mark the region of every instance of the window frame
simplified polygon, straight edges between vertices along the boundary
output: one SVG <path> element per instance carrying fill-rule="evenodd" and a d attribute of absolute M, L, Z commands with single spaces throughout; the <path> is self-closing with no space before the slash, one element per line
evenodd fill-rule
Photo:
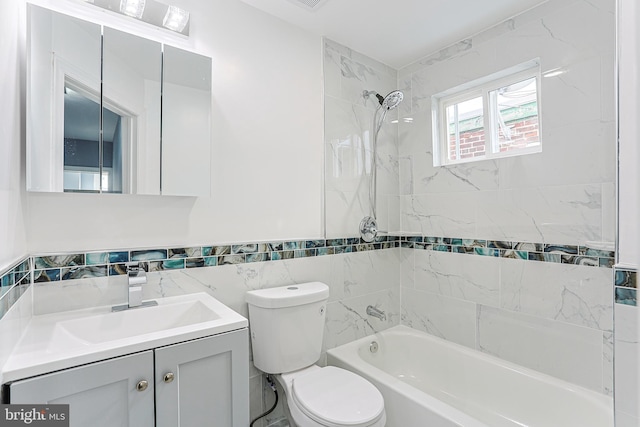
<path fill-rule="evenodd" d="M 542 152 L 541 88 L 541 75 L 539 58 L 466 83 L 444 91 L 432 96 L 433 154 L 433 160 L 434 166 L 444 166 L 530 154 Z M 540 143 L 534 146 L 499 152 L 500 141 L 498 135 L 498 108 L 494 108 L 491 93 L 501 88 L 517 83 L 535 78 L 536 84 L 536 94 L 538 129 Z M 446 111 L 448 107 L 482 96 L 483 110 L 482 114 L 485 137 L 485 155 L 460 159 L 459 154 L 455 160 L 449 159 L 449 137 Z"/>

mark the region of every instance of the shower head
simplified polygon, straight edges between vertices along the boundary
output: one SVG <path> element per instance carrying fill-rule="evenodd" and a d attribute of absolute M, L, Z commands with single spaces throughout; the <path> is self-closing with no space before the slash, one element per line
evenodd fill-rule
<path fill-rule="evenodd" d="M 388 111 L 393 109 L 397 107 L 402 101 L 404 96 L 402 91 L 397 90 L 393 91 L 384 97 L 378 93 L 374 91 L 369 91 L 365 90 L 363 93 L 363 97 L 366 98 L 374 94 L 380 104 L 380 108 L 383 108 Z"/>
<path fill-rule="evenodd" d="M 391 110 L 397 107 L 403 101 L 404 95 L 402 91 L 397 90 L 390 93 L 380 101 L 381 107 L 387 110 Z"/>

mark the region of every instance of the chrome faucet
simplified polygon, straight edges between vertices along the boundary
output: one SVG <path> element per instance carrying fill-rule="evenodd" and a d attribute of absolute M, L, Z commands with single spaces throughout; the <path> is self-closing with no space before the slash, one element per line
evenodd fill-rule
<path fill-rule="evenodd" d="M 126 268 L 128 283 L 127 287 L 128 289 L 128 299 L 127 304 L 112 307 L 112 311 L 120 311 L 135 308 L 158 305 L 156 301 L 142 301 L 142 285 L 147 283 L 147 279 L 146 272 L 143 266 L 136 262 L 131 263 L 127 263 Z"/>
<path fill-rule="evenodd" d="M 373 306 L 369 305 L 366 309 L 366 314 L 377 318 L 381 320 L 382 321 L 386 321 L 386 314 L 381 310 Z"/>
<path fill-rule="evenodd" d="M 142 285 L 147 283 L 146 271 L 144 269 L 140 264 L 136 263 L 127 265 L 128 287 L 128 308 L 138 307 L 142 305 Z"/>

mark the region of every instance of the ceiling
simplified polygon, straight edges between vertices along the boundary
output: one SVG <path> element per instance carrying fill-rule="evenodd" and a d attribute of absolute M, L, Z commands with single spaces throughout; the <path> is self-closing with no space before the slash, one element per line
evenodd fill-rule
<path fill-rule="evenodd" d="M 250 5 L 318 35 L 323 36 L 393 67 L 399 69 L 425 56 L 501 22 L 548 0 L 330 0 L 322 1 L 312 10 L 302 5 L 305 0 L 240 0 Z"/>

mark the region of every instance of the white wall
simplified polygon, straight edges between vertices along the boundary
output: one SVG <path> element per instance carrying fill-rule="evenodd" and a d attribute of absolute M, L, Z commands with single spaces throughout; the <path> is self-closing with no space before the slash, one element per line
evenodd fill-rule
<path fill-rule="evenodd" d="M 637 52 L 640 47 L 640 8 L 635 0 L 618 0 L 618 53 L 619 87 L 619 185 L 618 203 L 619 239 L 618 261 L 621 266 L 633 267 L 637 268 L 640 260 L 638 219 L 639 211 L 640 189 L 638 185 L 638 168 L 640 168 L 640 152 L 637 147 L 639 139 L 638 118 L 640 111 L 640 88 L 638 81 L 640 70 L 640 59 Z M 616 368 L 615 377 L 616 427 L 640 427 L 640 318 L 637 307 L 620 304 L 615 304 L 615 346 Z"/>
<path fill-rule="evenodd" d="M 24 119 L 23 115 L 24 105 L 22 98 L 24 91 L 24 69 L 21 59 L 22 54 L 19 47 L 23 40 L 18 29 L 23 27 L 19 18 L 24 17 L 24 9 L 18 0 L 5 0 L 0 3 L 0 71 L 0 154 L 0 217 L 0 270 L 9 267 L 11 263 L 27 253 L 24 216 L 25 205 L 24 200 Z"/>
<path fill-rule="evenodd" d="M 638 206 L 638 166 L 638 157 L 640 153 L 637 146 L 639 134 L 638 114 L 640 114 L 640 86 L 638 82 L 638 78 L 640 71 L 638 53 L 640 46 L 640 37 L 638 24 L 640 24 L 640 8 L 634 0 L 619 0 L 618 36 L 619 40 L 618 63 L 619 75 L 619 201 L 619 241 L 618 262 L 626 266 L 637 267 L 639 262 L 640 254 L 638 242 L 639 233 L 638 224 L 639 211 Z"/>
<path fill-rule="evenodd" d="M 322 200 L 322 110 L 321 39 L 234 0 L 209 1 L 183 0 L 175 3 L 191 12 L 191 35 L 189 43 L 197 52 L 213 57 L 212 174 L 212 196 L 208 198 L 28 193 L 28 245 L 31 253 L 176 245 L 189 245 L 223 242 L 322 237 L 323 233 Z"/>

